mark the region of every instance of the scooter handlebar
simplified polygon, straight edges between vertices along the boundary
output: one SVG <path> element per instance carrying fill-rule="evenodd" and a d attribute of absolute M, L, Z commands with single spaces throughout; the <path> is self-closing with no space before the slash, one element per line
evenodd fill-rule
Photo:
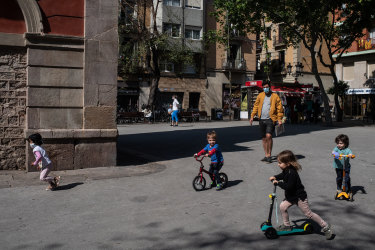
<path fill-rule="evenodd" d="M 346 155 L 340 154 L 337 152 L 333 152 L 332 155 L 335 159 L 337 159 L 341 160 L 341 158 L 349 158 L 354 159 L 356 156 L 354 154 L 350 155 Z"/>

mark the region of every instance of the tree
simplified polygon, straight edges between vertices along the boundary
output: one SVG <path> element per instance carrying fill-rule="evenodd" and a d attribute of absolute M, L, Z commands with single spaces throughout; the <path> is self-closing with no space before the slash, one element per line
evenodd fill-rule
<path fill-rule="evenodd" d="M 121 12 L 119 20 L 119 35 L 120 39 L 119 58 L 119 75 L 126 79 L 131 75 L 135 75 L 149 77 L 151 82 L 148 104 L 153 107 L 161 75 L 160 63 L 164 61 L 181 66 L 174 71 L 178 74 L 182 72 L 185 65 L 190 65 L 193 60 L 193 53 L 185 43 L 184 39 L 173 39 L 170 37 L 171 33 L 163 32 L 157 23 L 157 15 L 162 3 L 160 0 L 120 0 L 120 4 Z"/>
<path fill-rule="evenodd" d="M 363 29 L 373 27 L 375 23 L 375 16 L 372 11 L 372 6 L 375 6 L 375 0 L 308 0 L 304 1 L 292 0 L 275 1 L 271 0 L 238 0 L 234 1 L 222 0 L 215 0 L 215 6 L 217 10 L 215 14 L 218 21 L 225 15 L 230 16 L 231 21 L 235 26 L 237 30 L 241 30 L 247 32 L 265 32 L 265 28 L 262 24 L 261 20 L 265 20 L 276 24 L 283 23 L 283 39 L 288 46 L 298 46 L 302 43 L 305 48 L 310 52 L 312 68 L 312 72 L 319 85 L 324 106 L 325 117 L 328 125 L 332 124 L 328 97 L 319 74 L 317 60 L 321 62 L 323 66 L 328 67 L 333 78 L 334 87 L 339 84 L 335 71 L 335 65 L 339 62 L 343 55 L 352 45 L 355 40 L 363 36 Z M 342 111 L 339 104 L 338 96 L 335 96 L 335 103 L 338 114 L 338 120 L 342 121 Z M 328 55 L 323 54 L 324 48 L 326 48 Z"/>
<path fill-rule="evenodd" d="M 334 95 L 335 101 L 339 97 L 341 98 L 341 102 L 343 103 L 344 97 L 346 93 L 349 88 L 349 86 L 347 82 L 339 80 L 338 83 L 328 89 L 327 92 L 329 94 Z M 336 105 L 336 114 L 338 109 L 337 110 L 338 105 L 337 107 Z M 341 110 L 341 106 L 338 107 L 340 107 Z M 338 116 L 338 114 L 335 115 Z"/>

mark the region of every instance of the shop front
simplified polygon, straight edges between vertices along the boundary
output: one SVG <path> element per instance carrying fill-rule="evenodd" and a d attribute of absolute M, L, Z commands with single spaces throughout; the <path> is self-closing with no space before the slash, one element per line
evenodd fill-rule
<path fill-rule="evenodd" d="M 222 107 L 222 113 L 223 117 L 228 116 L 229 118 L 229 112 L 231 111 L 233 115 L 232 119 L 236 120 L 240 120 L 241 98 L 241 84 L 237 84 L 231 83 L 233 84 L 223 84 L 223 88 Z"/>
<path fill-rule="evenodd" d="M 294 115 L 295 106 L 303 101 L 303 99 L 308 92 L 302 87 L 306 87 L 310 88 L 313 85 L 290 85 L 286 86 L 282 83 L 278 84 L 272 83 L 271 90 L 279 95 L 285 110 L 289 111 L 289 115 L 292 116 Z M 241 119 L 247 119 L 250 117 L 251 111 L 255 101 L 258 94 L 263 91 L 262 85 L 262 81 L 258 80 L 259 81 L 247 81 L 243 87 L 242 85 L 242 91 L 241 114 Z"/>
<path fill-rule="evenodd" d="M 362 118 L 366 117 L 373 116 L 375 112 L 375 88 L 352 88 L 347 91 L 344 100 L 344 113 L 345 117 L 358 118 Z"/>

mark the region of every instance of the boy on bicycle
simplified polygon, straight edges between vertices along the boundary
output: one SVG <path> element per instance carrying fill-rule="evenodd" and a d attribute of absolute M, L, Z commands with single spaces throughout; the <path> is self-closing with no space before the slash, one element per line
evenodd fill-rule
<path fill-rule="evenodd" d="M 216 189 L 220 191 L 223 187 L 219 176 L 219 172 L 222 167 L 224 163 L 224 160 L 220 149 L 218 144 L 216 144 L 216 140 L 217 136 L 215 131 L 211 131 L 207 133 L 207 138 L 208 144 L 199 152 L 195 154 L 194 153 L 194 157 L 197 157 L 204 154 L 204 156 L 209 157 L 211 157 L 211 162 L 209 170 L 209 172 L 215 176 L 215 180 L 213 178 L 211 183 L 212 184 L 208 186 L 208 188 L 212 188 L 215 184 L 216 180 Z"/>

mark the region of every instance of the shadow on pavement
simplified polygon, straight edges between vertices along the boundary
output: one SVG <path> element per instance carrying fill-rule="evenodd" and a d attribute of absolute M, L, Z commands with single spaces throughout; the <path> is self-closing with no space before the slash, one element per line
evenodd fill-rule
<path fill-rule="evenodd" d="M 59 186 L 54 189 L 54 191 L 58 191 L 67 190 L 77 187 L 76 186 L 84 184 L 83 182 L 75 182 L 77 183 L 72 183 L 64 185 Z"/>
<path fill-rule="evenodd" d="M 176 130 L 164 132 L 154 132 L 134 134 L 119 135 L 117 149 L 118 147 L 118 166 L 139 165 L 162 160 L 170 160 L 188 157 L 201 150 L 207 144 L 206 135 L 209 130 L 215 130 L 218 137 L 217 142 L 220 146 L 223 153 L 232 152 L 249 151 L 253 149 L 239 144 L 254 141 L 258 141 L 261 148 L 261 139 L 258 125 L 252 126 L 241 126 L 221 128 L 214 128 L 215 123 L 212 123 L 212 129 L 198 129 Z M 297 125 L 287 124 L 286 131 L 281 137 L 307 133 L 322 130 L 336 129 L 336 127 L 329 127 L 318 125 Z M 145 157 L 143 154 L 152 157 Z"/>
<path fill-rule="evenodd" d="M 351 190 L 353 194 L 354 197 L 355 193 L 356 195 L 358 191 L 361 191 L 362 194 L 367 194 L 367 193 L 364 187 L 362 186 L 353 186 L 352 185 Z"/>
<path fill-rule="evenodd" d="M 226 187 L 227 188 L 238 185 L 239 184 L 244 181 L 242 180 L 229 180 Z"/>

